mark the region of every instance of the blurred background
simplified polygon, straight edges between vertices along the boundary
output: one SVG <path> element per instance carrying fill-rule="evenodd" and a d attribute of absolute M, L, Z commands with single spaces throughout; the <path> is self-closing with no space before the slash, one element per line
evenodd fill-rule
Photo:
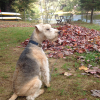
<path fill-rule="evenodd" d="M 29 21 L 37 23 L 39 22 L 48 23 L 56 23 L 55 16 L 56 15 L 63 16 L 67 16 L 67 19 L 71 14 L 73 15 L 72 20 L 73 21 L 83 21 L 88 23 L 92 23 L 99 24 L 100 26 L 100 0 L 0 0 L 0 12 L 13 12 L 20 13 L 21 20 L 25 21 Z"/>

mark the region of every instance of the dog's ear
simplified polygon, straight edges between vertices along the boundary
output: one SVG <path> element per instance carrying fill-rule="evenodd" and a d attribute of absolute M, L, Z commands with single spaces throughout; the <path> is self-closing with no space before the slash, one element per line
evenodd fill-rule
<path fill-rule="evenodd" d="M 43 26 L 42 22 L 41 24 L 35 25 L 35 28 L 38 33 L 41 32 L 42 32 L 43 27 L 41 26 Z"/>

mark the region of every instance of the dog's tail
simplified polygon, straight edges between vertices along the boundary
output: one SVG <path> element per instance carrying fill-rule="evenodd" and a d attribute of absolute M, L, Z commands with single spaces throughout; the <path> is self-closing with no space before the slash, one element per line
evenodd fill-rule
<path fill-rule="evenodd" d="M 14 93 L 10 99 L 8 100 L 15 100 L 18 96 Z"/>

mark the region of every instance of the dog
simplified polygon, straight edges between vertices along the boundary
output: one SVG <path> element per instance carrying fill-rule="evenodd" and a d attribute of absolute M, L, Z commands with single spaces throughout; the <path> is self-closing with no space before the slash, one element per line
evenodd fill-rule
<path fill-rule="evenodd" d="M 34 31 L 29 40 L 29 42 L 20 56 L 17 62 L 15 71 L 13 77 L 13 90 L 14 94 L 12 96 L 9 100 L 14 100 L 19 96 L 26 96 L 26 99 L 29 100 L 35 100 L 35 98 L 44 93 L 44 89 L 40 89 L 42 85 L 42 81 L 44 83 L 46 87 L 50 87 L 50 75 L 48 59 L 46 56 L 46 55 L 42 49 L 42 47 L 41 46 L 43 41 L 47 39 L 51 41 L 56 40 L 56 39 L 60 33 L 60 31 L 56 29 L 52 28 L 50 24 L 37 24 L 39 25 L 35 25 L 35 27 Z M 41 76 L 42 78 L 42 80 L 41 81 Z"/>

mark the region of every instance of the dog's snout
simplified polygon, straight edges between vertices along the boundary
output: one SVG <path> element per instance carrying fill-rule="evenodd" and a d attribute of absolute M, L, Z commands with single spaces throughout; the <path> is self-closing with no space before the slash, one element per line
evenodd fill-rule
<path fill-rule="evenodd" d="M 59 36 L 61 32 L 61 31 L 60 29 L 58 32 Z"/>

